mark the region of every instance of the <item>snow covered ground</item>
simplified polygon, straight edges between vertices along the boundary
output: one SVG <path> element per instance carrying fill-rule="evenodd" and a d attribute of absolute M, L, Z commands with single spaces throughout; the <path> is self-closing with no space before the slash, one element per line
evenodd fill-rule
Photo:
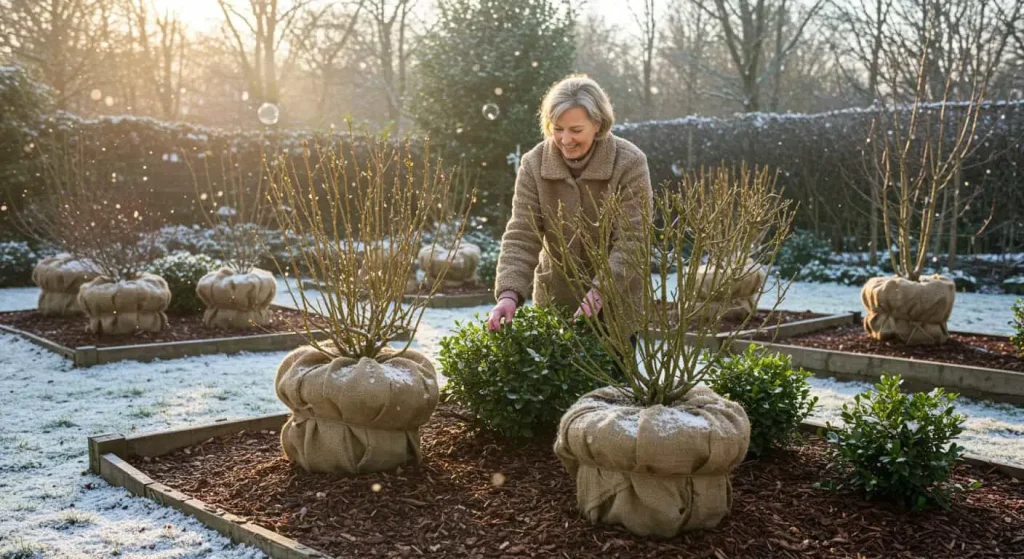
<path fill-rule="evenodd" d="M 273 374 L 284 353 L 205 356 L 145 364 L 125 362 L 73 370 L 66 361 L 13 336 L 0 336 L 0 558 L 19 557 L 107 557 L 114 555 L 151 558 L 210 557 L 242 558 L 262 556 L 257 550 L 238 546 L 179 513 L 129 495 L 84 472 L 87 468 L 86 435 L 108 432 L 139 433 L 211 422 L 219 418 L 235 418 L 285 411 L 273 391 Z M 969 418 L 960 441 L 972 453 L 1024 464 L 1024 410 L 1010 406 L 962 400 L 957 407 Z M 1009 303 L 994 295 L 958 296 L 958 312 L 954 312 L 954 328 L 1006 332 L 999 320 L 1009 321 Z M 856 310 L 859 304 L 858 289 L 820 284 L 799 284 L 790 292 L 784 308 L 826 311 Z M 466 309 L 427 309 L 413 347 L 436 356 L 439 340 L 451 331 L 455 320 L 472 320 L 474 314 L 490 311 L 488 305 Z M 869 385 L 815 378 L 810 381 L 820 401 L 816 417 L 835 421 L 842 404 Z M 0 310 L 34 308 L 35 289 L 0 289 Z M 287 304 L 291 298 L 281 289 L 277 301 Z"/>

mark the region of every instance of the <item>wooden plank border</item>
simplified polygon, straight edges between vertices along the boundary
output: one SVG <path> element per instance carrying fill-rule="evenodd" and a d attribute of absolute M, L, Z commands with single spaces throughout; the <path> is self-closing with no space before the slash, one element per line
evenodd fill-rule
<path fill-rule="evenodd" d="M 764 341 L 734 340 L 733 351 L 742 351 L 752 342 L 766 350 L 791 356 L 793 367 L 801 367 L 820 376 L 871 382 L 877 382 L 883 373 L 901 375 L 907 389 L 927 391 L 938 386 L 970 397 L 1009 403 L 1024 406 L 1024 373 L 995 369 L 957 365 L 945 363 L 811 348 Z"/>

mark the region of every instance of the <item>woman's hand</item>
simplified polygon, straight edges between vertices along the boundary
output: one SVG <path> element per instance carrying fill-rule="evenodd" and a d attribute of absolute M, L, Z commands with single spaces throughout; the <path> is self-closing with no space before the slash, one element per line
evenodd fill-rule
<path fill-rule="evenodd" d="M 589 317 L 597 316 L 602 307 L 602 301 L 599 293 L 596 288 L 592 288 L 586 295 L 581 303 L 579 309 L 574 313 L 574 318 L 578 318 L 582 313 Z"/>
<path fill-rule="evenodd" d="M 517 307 L 517 298 L 514 294 L 508 295 L 503 293 L 500 297 L 492 311 L 487 323 L 489 331 L 498 331 L 502 326 L 502 318 L 507 323 L 512 323 Z"/>

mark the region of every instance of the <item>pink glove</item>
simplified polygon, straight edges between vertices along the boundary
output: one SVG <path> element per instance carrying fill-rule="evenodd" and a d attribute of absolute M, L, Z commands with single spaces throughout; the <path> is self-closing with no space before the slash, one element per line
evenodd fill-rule
<path fill-rule="evenodd" d="M 502 318 L 507 323 L 511 323 L 517 309 L 517 299 L 514 294 L 508 295 L 502 292 L 501 296 L 493 309 L 487 323 L 489 331 L 498 331 L 502 326 Z"/>
<path fill-rule="evenodd" d="M 574 314 L 574 318 L 578 318 L 582 313 L 589 317 L 594 317 L 599 313 L 602 307 L 602 301 L 599 292 L 593 287 L 586 295 L 579 308 Z"/>

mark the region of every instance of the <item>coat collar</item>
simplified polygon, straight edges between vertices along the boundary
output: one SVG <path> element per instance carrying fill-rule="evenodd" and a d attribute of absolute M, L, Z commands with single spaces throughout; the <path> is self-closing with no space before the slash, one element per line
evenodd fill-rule
<path fill-rule="evenodd" d="M 614 137 L 610 133 L 607 138 L 600 140 L 595 140 L 591 159 L 578 180 L 611 180 L 616 149 Z M 552 140 L 548 138 L 544 143 L 541 166 L 541 178 L 545 180 L 571 180 L 571 173 L 562 156 Z"/>

